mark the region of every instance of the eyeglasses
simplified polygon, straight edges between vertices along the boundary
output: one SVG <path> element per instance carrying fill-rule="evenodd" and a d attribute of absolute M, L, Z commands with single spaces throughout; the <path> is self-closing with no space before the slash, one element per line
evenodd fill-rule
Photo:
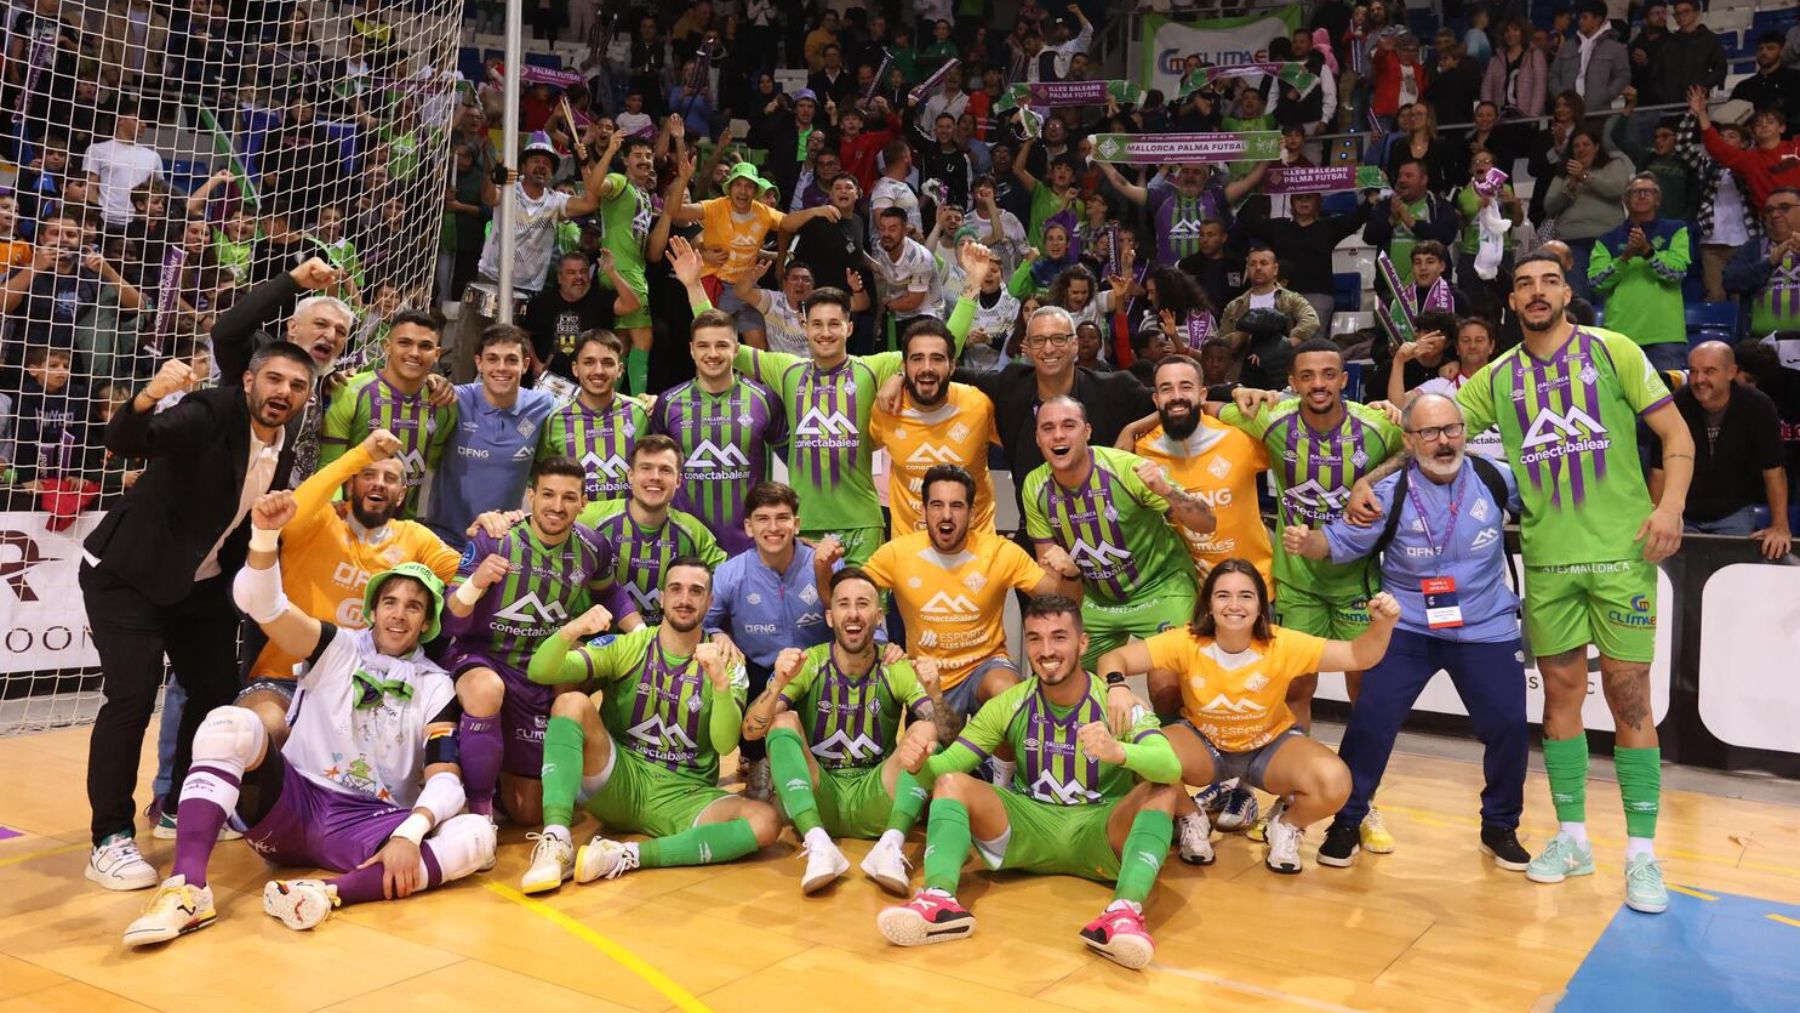
<path fill-rule="evenodd" d="M 1028 347 L 1039 348 L 1046 346 L 1065 347 L 1074 342 L 1076 337 L 1073 333 L 1065 332 L 1056 334 L 1032 336 L 1025 339 L 1024 345 Z"/>
<path fill-rule="evenodd" d="M 1784 213 L 1795 209 L 1800 206 L 1800 202 L 1786 202 L 1778 204 L 1772 203 L 1765 205 L 1765 213 Z"/>
<path fill-rule="evenodd" d="M 1651 188 L 1631 188 L 1626 191 L 1627 197 L 1655 196 L 1660 194 L 1659 190 Z"/>
<path fill-rule="evenodd" d="M 1406 431 L 1418 437 L 1423 441 L 1428 443 L 1437 441 L 1441 439 L 1455 439 L 1464 435 L 1466 423 L 1454 423 L 1440 426 L 1432 426 Z"/>

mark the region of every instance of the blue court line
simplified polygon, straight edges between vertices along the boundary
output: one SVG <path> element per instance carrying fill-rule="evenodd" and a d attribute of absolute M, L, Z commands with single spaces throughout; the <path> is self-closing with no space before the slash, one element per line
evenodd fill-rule
<path fill-rule="evenodd" d="M 1567 1013 L 1591 1011 L 1758 1011 L 1789 1013 L 1800 1008 L 1800 907 L 1749 897 L 1687 888 L 1671 892 L 1669 911 L 1659 915 L 1643 915 L 1622 906 L 1573 977 L 1558 1010 Z"/>

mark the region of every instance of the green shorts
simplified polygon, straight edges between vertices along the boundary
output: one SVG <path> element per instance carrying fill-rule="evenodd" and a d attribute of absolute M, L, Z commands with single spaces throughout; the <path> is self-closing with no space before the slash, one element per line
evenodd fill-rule
<path fill-rule="evenodd" d="M 1119 604 L 1097 601 L 1091 596 L 1084 597 L 1082 608 L 1083 623 L 1090 640 L 1089 650 L 1083 657 L 1083 665 L 1091 667 L 1101 654 L 1121 646 L 1132 636 L 1145 639 L 1161 631 L 1186 625 L 1193 619 L 1197 592 L 1191 583 L 1176 581 L 1141 590 L 1130 602 Z"/>
<path fill-rule="evenodd" d="M 618 317 L 615 322 L 615 329 L 621 331 L 652 327 L 652 321 L 649 306 L 647 281 L 641 272 L 630 268 L 621 267 L 619 271 L 620 276 L 639 299 L 640 308 L 632 312 Z M 611 291 L 611 287 L 603 276 L 597 279 L 596 283 Z"/>
<path fill-rule="evenodd" d="M 1524 631 L 1533 655 L 1550 656 L 1592 644 L 1606 657 L 1625 662 L 1651 663 L 1655 647 L 1657 567 L 1648 561 L 1636 560 L 1524 568 Z"/>
<path fill-rule="evenodd" d="M 831 836 L 873 840 L 885 831 L 894 800 L 884 785 L 882 766 L 869 768 L 821 769 L 815 793 L 820 820 L 824 828 Z"/>
<path fill-rule="evenodd" d="M 799 533 L 800 537 L 816 543 L 828 536 L 835 536 L 844 547 L 843 563 L 847 566 L 860 566 L 866 563 L 875 550 L 886 540 L 885 527 L 867 527 L 828 529 L 804 529 Z"/>
<path fill-rule="evenodd" d="M 612 764 L 602 788 L 581 803 L 609 830 L 640 833 L 653 837 L 667 837 L 691 829 L 705 810 L 730 793 L 688 775 L 678 774 L 655 765 L 620 746 L 615 739 Z"/>
<path fill-rule="evenodd" d="M 1041 802 L 1009 789 L 995 789 L 1006 811 L 1010 830 L 1002 854 L 994 854 L 977 841 L 976 850 L 991 870 L 1009 869 L 1048 875 L 1069 875 L 1102 882 L 1116 882 L 1120 869 L 1120 859 L 1108 840 L 1107 825 L 1118 801 L 1094 804 L 1064 805 Z"/>
<path fill-rule="evenodd" d="M 1367 609 L 1367 597 L 1360 593 L 1351 596 L 1327 597 L 1314 594 L 1303 588 L 1290 585 L 1282 587 L 1274 607 L 1278 626 L 1329 639 L 1353 640 L 1369 626 L 1370 619 Z"/>

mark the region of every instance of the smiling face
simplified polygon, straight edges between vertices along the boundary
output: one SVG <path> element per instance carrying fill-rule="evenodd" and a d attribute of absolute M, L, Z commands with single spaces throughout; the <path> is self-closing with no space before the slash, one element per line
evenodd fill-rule
<path fill-rule="evenodd" d="M 1234 572 L 1223 573 L 1214 583 L 1206 604 L 1216 632 L 1249 635 L 1263 612 L 1264 604 L 1253 580 L 1246 574 Z"/>
<path fill-rule="evenodd" d="M 582 345 L 573 371 L 583 391 L 604 403 L 613 397 L 623 367 L 618 353 L 602 342 L 591 340 Z"/>
<path fill-rule="evenodd" d="M 403 657 L 412 653 L 417 647 L 422 633 L 429 623 L 433 608 L 433 597 L 417 579 L 395 576 L 384 580 L 377 594 L 373 616 L 368 617 L 373 641 L 379 653 L 393 657 Z"/>
<path fill-rule="evenodd" d="M 672 451 L 641 451 L 634 456 L 629 477 L 631 498 L 640 505 L 652 510 L 662 509 L 670 503 L 681 484 L 681 468 L 678 453 Z"/>
<path fill-rule="evenodd" d="M 933 335 L 920 335 L 913 338 L 908 344 L 904 362 L 904 384 L 910 399 L 915 407 L 930 408 L 940 404 L 948 394 L 948 379 L 953 368 L 950 343 L 943 338 Z"/>
<path fill-rule="evenodd" d="M 711 603 L 711 575 L 705 568 L 694 566 L 674 566 L 665 574 L 662 594 L 663 622 L 679 634 L 691 633 L 699 627 Z"/>
<path fill-rule="evenodd" d="M 745 519 L 745 530 L 761 553 L 770 558 L 779 558 L 793 545 L 798 529 L 796 512 L 784 502 L 755 507 Z"/>
<path fill-rule="evenodd" d="M 1062 260 L 1068 255 L 1069 247 L 1069 238 L 1067 230 L 1059 226 L 1045 227 L 1043 232 L 1045 256 L 1051 260 Z"/>
<path fill-rule="evenodd" d="M 1462 324 L 1458 331 L 1456 343 L 1458 362 L 1463 371 L 1471 374 L 1489 361 L 1493 355 L 1494 342 L 1491 334 L 1486 326 L 1478 322 L 1470 322 Z"/>
<path fill-rule="evenodd" d="M 1294 356 L 1290 373 L 1290 385 L 1300 396 L 1304 410 L 1310 414 L 1325 415 L 1334 412 L 1341 404 L 1342 396 L 1347 380 L 1341 354 L 1334 352 L 1307 352 Z"/>
<path fill-rule="evenodd" d="M 1053 314 L 1031 317 L 1028 322 L 1024 345 L 1041 375 L 1048 376 L 1063 376 L 1072 368 L 1074 353 L 1074 333 L 1063 318 Z"/>
<path fill-rule="evenodd" d="M 389 522 L 403 505 L 406 490 L 404 465 L 397 457 L 368 464 L 349 483 L 348 497 L 354 516 L 365 529 L 379 528 Z"/>
<path fill-rule="evenodd" d="M 1069 471 L 1080 467 L 1087 462 L 1091 427 L 1077 407 L 1063 402 L 1055 402 L 1041 408 L 1036 419 L 1035 432 L 1036 443 L 1042 455 L 1055 471 Z"/>
<path fill-rule="evenodd" d="M 1202 376 L 1190 363 L 1177 359 L 1155 371 L 1152 399 L 1165 432 L 1170 438 L 1183 441 L 1198 428 L 1205 394 Z"/>
<path fill-rule="evenodd" d="M 831 590 L 826 616 L 827 624 L 833 631 L 837 646 L 848 654 L 859 655 L 870 650 L 877 630 L 884 619 L 879 592 L 871 582 L 865 579 L 849 578 L 841 581 Z"/>
<path fill-rule="evenodd" d="M 702 327 L 693 332 L 690 342 L 690 352 L 695 363 L 697 376 L 703 380 L 718 382 L 728 379 L 732 372 L 732 362 L 738 348 L 735 330 L 725 327 Z"/>
<path fill-rule="evenodd" d="M 398 380 L 408 384 L 422 383 L 438 361 L 440 350 L 436 334 L 424 326 L 408 321 L 391 327 L 386 340 L 386 357 L 390 369 Z"/>
<path fill-rule="evenodd" d="M 570 475 L 547 474 L 539 476 L 528 491 L 526 501 L 532 522 L 540 534 L 556 539 L 570 530 L 586 503 L 585 487 L 582 480 Z"/>
<path fill-rule="evenodd" d="M 808 345 L 816 361 L 834 364 L 843 357 L 845 344 L 850 333 L 850 322 L 842 306 L 832 303 L 819 302 L 813 305 L 806 313 L 805 324 Z"/>
<path fill-rule="evenodd" d="M 1412 406 L 1408 418 L 1409 430 L 1402 436 L 1408 449 L 1428 475 L 1439 480 L 1450 480 L 1460 471 L 1465 453 L 1466 433 L 1462 430 L 1463 416 L 1454 402 L 1442 396 L 1428 396 Z M 1422 430 L 1438 430 L 1426 435 Z"/>
<path fill-rule="evenodd" d="M 1056 686 L 1082 673 L 1081 658 L 1088 648 L 1088 636 L 1079 627 L 1077 616 L 1072 612 L 1050 615 L 1032 615 L 1023 620 L 1025 653 L 1034 675 L 1044 686 Z"/>
<path fill-rule="evenodd" d="M 486 391 L 491 397 L 502 401 L 513 396 L 518 391 L 526 364 L 526 356 L 523 346 L 515 342 L 505 341 L 492 344 L 481 350 L 477 360 L 477 371 Z"/>

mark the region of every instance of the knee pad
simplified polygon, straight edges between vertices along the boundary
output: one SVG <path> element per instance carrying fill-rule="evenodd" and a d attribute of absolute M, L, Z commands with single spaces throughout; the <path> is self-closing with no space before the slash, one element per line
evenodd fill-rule
<path fill-rule="evenodd" d="M 263 750 L 268 735 L 264 725 L 254 711 L 238 706 L 223 706 L 214 709 L 207 714 L 195 734 L 192 751 L 192 761 L 232 766 L 241 770 L 254 763 Z"/>
<path fill-rule="evenodd" d="M 487 817 L 474 814 L 462 814 L 443 822 L 424 842 L 437 862 L 444 882 L 460 879 L 478 870 L 494 858 L 497 844 L 496 829 Z"/>

